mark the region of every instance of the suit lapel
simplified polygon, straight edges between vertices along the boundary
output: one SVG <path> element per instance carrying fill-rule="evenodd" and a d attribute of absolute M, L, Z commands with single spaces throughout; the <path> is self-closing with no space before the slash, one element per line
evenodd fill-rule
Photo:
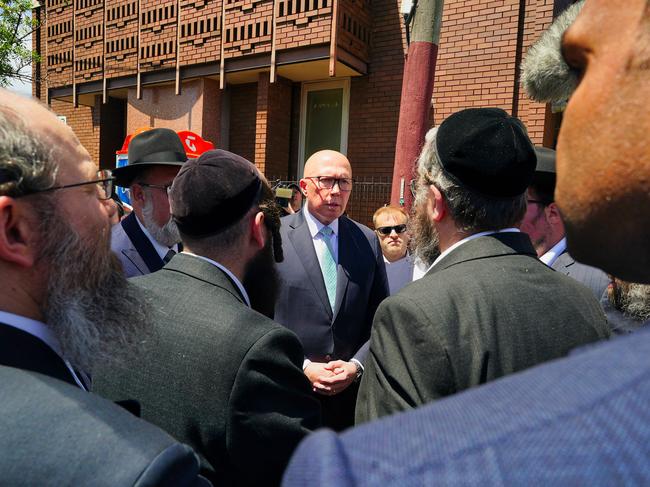
<path fill-rule="evenodd" d="M 575 261 L 566 250 L 555 260 L 551 267 L 557 270 L 564 270 L 568 268 L 575 263 Z"/>
<path fill-rule="evenodd" d="M 133 212 L 121 222 L 122 227 L 132 243 L 139 256 L 146 265 L 150 272 L 155 272 L 163 267 L 164 263 L 156 251 L 153 245 L 141 229 L 134 212 Z M 128 258 L 140 269 L 132 257 L 130 257 L 127 253 L 123 252 L 126 257 Z"/>
<path fill-rule="evenodd" d="M 354 240 L 352 232 L 349 231 L 350 222 L 344 217 L 339 217 L 338 249 L 337 282 L 337 290 L 335 304 L 335 309 L 333 319 L 335 321 L 344 301 L 350 278 L 350 269 L 356 264 L 355 257 L 359 255 L 359 249 L 357 248 L 357 242 Z"/>
<path fill-rule="evenodd" d="M 140 272 L 143 275 L 150 273 L 150 271 L 146 264 L 142 259 L 138 251 L 134 248 L 126 248 L 121 250 L 121 252 Z"/>
<path fill-rule="evenodd" d="M 312 238 L 302 212 L 301 211 L 291 224 L 288 233 L 289 238 L 305 270 L 307 275 L 324 307 L 327 311 L 330 318 L 332 318 L 333 314 L 329 301 L 320 266 L 314 247 Z M 339 283 L 338 271 L 337 273 L 337 290 Z M 338 290 L 337 292 L 337 303 L 338 301 Z M 339 246 L 339 256 L 340 254 L 340 244 Z"/>

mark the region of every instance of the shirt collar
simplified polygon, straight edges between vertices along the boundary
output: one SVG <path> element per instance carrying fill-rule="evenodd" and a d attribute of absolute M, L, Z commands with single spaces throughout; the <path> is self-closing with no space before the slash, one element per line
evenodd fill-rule
<path fill-rule="evenodd" d="M 566 242 L 566 238 L 564 237 L 548 251 L 540 257 L 540 260 L 548 266 L 552 266 L 559 256 L 565 251 L 567 247 Z"/>
<path fill-rule="evenodd" d="M 304 206 L 302 211 L 309 229 L 312 239 L 320 232 L 322 228 L 326 226 L 309 213 L 308 208 L 308 203 L 304 205 Z M 339 219 L 338 218 L 332 222 L 328 225 L 332 230 L 335 236 L 338 236 Z"/>
<path fill-rule="evenodd" d="M 136 215 L 136 220 L 146 237 L 147 237 L 154 247 L 154 248 L 161 259 L 164 259 L 170 249 L 171 249 L 177 252 L 179 246 L 176 244 L 170 248 L 167 247 L 159 243 L 149 232 Z"/>
<path fill-rule="evenodd" d="M 233 281 L 241 293 L 248 307 L 251 307 L 250 299 L 249 296 L 241 282 L 239 280 L 231 271 L 221 264 L 215 261 L 204 256 L 194 254 L 183 249 L 183 254 L 197 258 L 205 261 L 215 266 L 221 270 L 229 276 Z"/>
<path fill-rule="evenodd" d="M 454 244 L 448 248 L 438 256 L 431 266 L 427 270 L 427 272 L 432 268 L 445 257 L 454 250 L 464 244 L 472 240 L 476 239 L 480 237 L 498 233 L 519 232 L 521 231 L 516 228 L 507 228 L 494 231 L 479 232 L 464 238 Z"/>

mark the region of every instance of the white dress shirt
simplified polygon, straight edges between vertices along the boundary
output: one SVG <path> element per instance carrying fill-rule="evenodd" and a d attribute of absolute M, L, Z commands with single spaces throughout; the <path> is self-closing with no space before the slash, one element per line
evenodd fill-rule
<path fill-rule="evenodd" d="M 540 257 L 540 260 L 546 264 L 550 268 L 560 255 L 566 250 L 567 246 L 565 237 L 564 237 L 548 251 Z"/>
<path fill-rule="evenodd" d="M 141 229 L 145 235 L 152 244 L 157 253 L 163 261 L 170 249 L 177 253 L 178 251 L 178 244 L 174 244 L 173 246 L 169 248 L 161 244 L 153 237 L 142 223 L 141 223 L 136 214 L 136 220 Z"/>
<path fill-rule="evenodd" d="M 23 331 L 42 341 L 58 355 L 66 365 L 75 381 L 80 388 L 87 390 L 86 386 L 78 376 L 69 362 L 63 358 L 60 346 L 58 340 L 50 328 L 45 323 L 8 312 L 0 311 L 0 323 Z"/>
<path fill-rule="evenodd" d="M 194 254 L 185 250 L 181 253 L 190 256 L 206 261 L 220 269 L 230 277 L 233 281 L 241 293 L 248 307 L 251 307 L 250 299 L 244 287 L 237 277 L 228 269 L 221 264 L 213 260 L 206 257 Z"/>

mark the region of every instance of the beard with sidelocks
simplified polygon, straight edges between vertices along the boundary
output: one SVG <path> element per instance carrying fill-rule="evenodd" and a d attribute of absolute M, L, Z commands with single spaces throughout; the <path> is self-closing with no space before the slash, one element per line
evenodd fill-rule
<path fill-rule="evenodd" d="M 146 197 L 142 212 L 143 212 L 144 226 L 154 239 L 162 245 L 167 247 L 171 247 L 181 241 L 180 233 L 176 224 L 170 215 L 168 221 L 161 227 L 155 223 L 153 214 L 154 210 L 153 200 L 150 193 L 147 188 L 144 188 Z"/>
<path fill-rule="evenodd" d="M 53 201 L 47 210 L 41 210 L 41 235 L 45 236 L 38 259 L 47 267 L 48 279 L 47 293 L 43 311 L 45 321 L 57 337 L 64 358 L 76 367 L 91 374 L 96 366 L 114 363 L 124 357 L 133 355 L 149 329 L 148 313 L 141 294 L 126 282 L 119 260 L 110 250 L 108 226 L 91 238 L 82 238 L 67 222 L 65 217 Z"/>
<path fill-rule="evenodd" d="M 427 186 L 420 184 L 416 195 L 414 207 L 414 214 L 410 219 L 408 225 L 409 231 L 412 237 L 410 243 L 413 254 L 428 266 L 432 265 L 436 258 L 440 255 L 439 238 L 438 232 L 434 225 L 429 219 L 426 212 L 427 190 Z"/>

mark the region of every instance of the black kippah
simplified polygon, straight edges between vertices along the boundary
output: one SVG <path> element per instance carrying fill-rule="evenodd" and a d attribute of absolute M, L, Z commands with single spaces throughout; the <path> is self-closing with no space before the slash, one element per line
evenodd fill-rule
<path fill-rule="evenodd" d="M 197 159 L 192 159 L 183 166 L 176 177 L 170 190 L 171 210 L 172 216 L 182 234 L 193 237 L 202 237 L 212 235 L 229 226 L 246 214 L 253 205 L 258 202 L 261 194 L 262 182 L 254 165 L 246 159 L 224 150 L 212 150 L 204 153 Z"/>
<path fill-rule="evenodd" d="M 457 184 L 477 193 L 491 197 L 502 198 L 514 197 L 523 194 L 532 181 L 536 165 L 536 155 L 523 123 L 516 118 L 510 116 L 503 110 L 496 108 L 465 109 L 452 115 L 439 126 L 436 138 L 437 150 L 445 175 Z"/>

